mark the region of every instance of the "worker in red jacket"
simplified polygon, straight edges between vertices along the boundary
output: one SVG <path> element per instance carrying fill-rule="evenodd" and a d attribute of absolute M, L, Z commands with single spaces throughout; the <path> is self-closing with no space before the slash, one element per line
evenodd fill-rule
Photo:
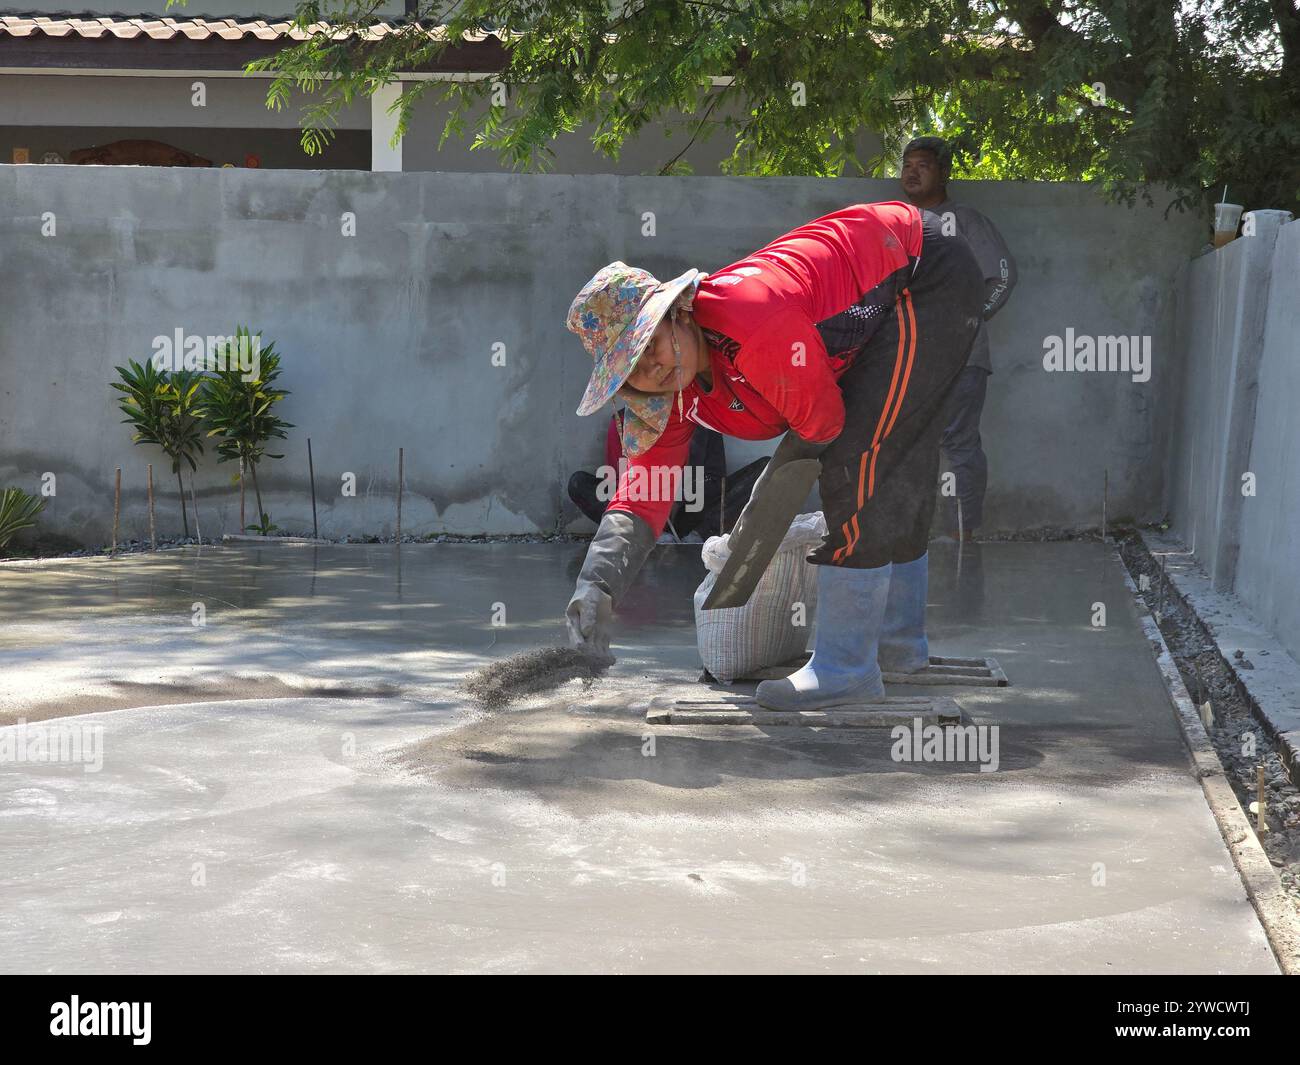
<path fill-rule="evenodd" d="M 576 296 L 565 319 L 596 363 L 577 413 L 591 415 L 616 395 L 626 406 L 622 443 L 630 460 L 590 546 L 566 614 L 571 642 L 607 659 L 611 612 L 663 529 L 696 425 L 745 439 L 768 439 L 789 431 L 820 455 L 820 492 L 829 535 L 809 559 L 818 566 L 818 619 L 812 659 L 789 678 L 759 684 L 757 699 L 768 708 L 804 711 L 883 698 L 882 670 L 917 671 L 928 663 L 925 618 L 928 531 L 933 514 L 945 401 L 970 352 L 982 316 L 983 280 L 977 262 L 962 237 L 943 235 L 939 218 L 902 202 L 851 205 L 800 227 L 709 276 L 693 269 L 666 283 L 619 261 L 600 270 Z"/>

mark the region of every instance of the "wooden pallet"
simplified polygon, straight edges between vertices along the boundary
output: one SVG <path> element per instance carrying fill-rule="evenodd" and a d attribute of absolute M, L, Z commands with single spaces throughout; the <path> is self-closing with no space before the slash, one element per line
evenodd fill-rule
<path fill-rule="evenodd" d="M 913 685 L 1009 686 L 1009 681 L 995 658 L 966 658 L 930 656 L 928 667 L 916 673 L 883 672 L 884 683 Z M 757 670 L 743 677 L 737 678 L 736 683 L 785 678 L 808 662 L 811 654 L 805 653 L 783 664 Z M 705 669 L 699 679 L 706 683 L 720 683 Z"/>
<path fill-rule="evenodd" d="M 964 721 L 962 709 L 953 698 L 907 696 L 887 698 L 879 702 L 838 707 L 816 711 L 777 711 L 761 707 L 753 697 L 727 693 L 717 693 L 712 695 L 674 699 L 665 695 L 653 698 L 645 718 L 647 723 L 666 725 L 738 725 L 849 728 L 888 728 L 900 724 L 911 725 L 918 719 L 925 725 L 958 725 Z"/>
<path fill-rule="evenodd" d="M 883 677 L 886 683 L 933 685 L 1008 686 L 1010 682 L 995 658 L 968 658 L 931 656 L 926 668 L 916 673 L 900 673 L 884 672 Z"/>

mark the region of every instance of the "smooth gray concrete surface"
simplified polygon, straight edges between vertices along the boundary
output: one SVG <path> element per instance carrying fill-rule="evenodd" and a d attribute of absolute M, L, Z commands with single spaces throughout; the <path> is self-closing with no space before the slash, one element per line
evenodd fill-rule
<path fill-rule="evenodd" d="M 283 358 L 284 418 L 296 426 L 260 472 L 266 508 L 281 528 L 298 534 L 312 528 L 306 441 L 312 438 L 321 533 L 331 536 L 391 533 L 394 525 L 398 448 L 405 448 L 404 532 L 525 533 L 573 526 L 589 529 L 563 490 L 573 471 L 602 463 L 607 418 L 574 415 L 592 364 L 563 319 L 574 294 L 601 266 L 620 258 L 668 278 L 691 266 L 713 271 L 814 217 L 855 202 L 898 198 L 895 180 L 591 176 L 0 166 L 0 238 L 6 248 L 0 270 L 0 484 L 40 491 L 45 473 L 57 477 L 40 528 L 88 543 L 108 543 L 112 529 L 114 468 L 122 466 L 122 537 L 147 536 L 145 465 L 154 463 L 160 535 L 180 531 L 175 479 L 158 448 L 132 445 L 109 385 L 119 364 L 151 357 L 155 337 L 228 335 L 241 323 L 263 331 Z M 956 183 L 952 194 L 993 218 L 1018 259 L 1021 279 L 1005 310 L 990 323 L 994 368 L 982 427 L 991 469 L 985 529 L 1098 525 L 1107 470 L 1111 517 L 1160 518 L 1173 395 L 1173 279 L 1203 230 L 1203 218 L 1105 204 L 1096 189 L 1080 184 Z M 1043 367 L 1044 342 L 1071 327 L 1079 334 L 1151 336 L 1154 367 L 1145 384 L 1120 373 L 1049 373 Z M 232 463 L 218 464 L 209 450 L 197 478 L 202 531 L 209 537 L 239 530 Z M 728 447 L 732 469 L 774 445 Z M 356 496 L 343 496 L 345 474 L 355 474 Z M 355 215 L 356 236 L 344 236 L 345 215 Z"/>
<path fill-rule="evenodd" d="M 0 569 L 0 711 L 48 726 L 103 726 L 103 766 L 0 764 L 0 967 L 7 971 L 317 971 L 1276 972 L 1273 959 L 1196 781 L 1112 550 L 1097 544 L 986 544 L 963 552 L 959 577 L 953 548 L 935 548 L 929 617 L 936 653 L 995 655 L 1013 681 L 1009 689 L 947 689 L 979 723 L 1000 726 L 1000 768 L 892 761 L 888 735 L 816 730 L 646 727 L 642 712 L 651 693 L 699 690 L 690 595 L 704 571 L 696 550 L 660 547 L 619 612 L 614 674 L 489 716 L 467 710 L 453 686 L 487 657 L 556 641 L 582 545 L 406 546 L 381 548 L 227 549 Z M 196 629 L 194 603 L 206 605 L 206 626 Z M 1106 627 L 1090 623 L 1105 603 Z"/>

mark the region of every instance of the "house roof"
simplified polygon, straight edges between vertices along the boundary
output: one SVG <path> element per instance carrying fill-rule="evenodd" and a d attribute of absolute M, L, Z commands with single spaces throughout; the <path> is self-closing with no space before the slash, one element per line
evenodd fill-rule
<path fill-rule="evenodd" d="M 292 20 L 175 18 L 46 16 L 32 15 L 0 15 L 0 33 L 13 37 L 44 36 L 58 38 L 74 36 L 86 39 L 96 39 L 110 36 L 121 39 L 148 38 L 161 41 L 181 37 L 191 40 L 218 38 L 225 40 L 240 40 L 250 37 L 265 41 L 302 41 L 312 35 L 331 32 L 330 24 L 323 22 L 313 24 L 306 30 L 298 28 Z M 366 28 L 362 35 L 368 38 L 377 39 L 407 28 L 407 23 L 377 22 Z M 502 34 L 493 31 L 476 34 L 464 33 L 460 39 L 467 43 L 480 43 L 490 39 L 503 40 Z M 446 38 L 445 26 L 431 26 L 425 30 L 435 39 Z"/>
<path fill-rule="evenodd" d="M 244 18 L 190 18 L 60 15 L 0 14 L 0 68 L 11 70 L 54 71 L 206 70 L 241 71 L 250 61 L 271 55 L 314 34 L 345 34 L 325 21 L 300 29 L 290 19 Z M 518 35 L 499 32 L 464 33 L 429 64 L 414 68 L 418 71 L 453 73 L 492 73 L 507 65 L 506 41 Z M 364 39 L 376 40 L 414 27 L 434 39 L 448 39 L 444 25 L 394 21 L 372 23 L 358 34 Z"/>

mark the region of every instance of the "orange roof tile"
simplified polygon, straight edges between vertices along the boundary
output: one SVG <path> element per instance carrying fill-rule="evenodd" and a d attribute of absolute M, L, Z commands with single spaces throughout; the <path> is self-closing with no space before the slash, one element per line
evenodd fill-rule
<path fill-rule="evenodd" d="M 326 23 L 313 23 L 306 32 L 287 20 L 269 22 L 264 19 L 241 20 L 232 18 L 212 20 L 200 18 L 187 19 L 161 18 L 82 18 L 70 16 L 0 15 L 0 35 L 27 37 L 42 35 L 50 37 L 78 36 L 89 40 L 111 36 L 127 40 L 143 36 L 156 40 L 169 40 L 179 36 L 193 40 L 215 39 L 236 40 L 251 37 L 263 40 L 305 40 L 311 35 L 328 32 L 333 28 Z M 365 36 L 378 37 L 398 32 L 407 26 L 402 23 L 377 22 L 366 28 Z M 461 39 L 467 43 L 480 43 L 490 38 L 505 39 L 502 33 L 487 32 L 478 34 L 464 33 Z M 444 27 L 434 27 L 425 31 L 436 38 L 445 35 Z"/>

